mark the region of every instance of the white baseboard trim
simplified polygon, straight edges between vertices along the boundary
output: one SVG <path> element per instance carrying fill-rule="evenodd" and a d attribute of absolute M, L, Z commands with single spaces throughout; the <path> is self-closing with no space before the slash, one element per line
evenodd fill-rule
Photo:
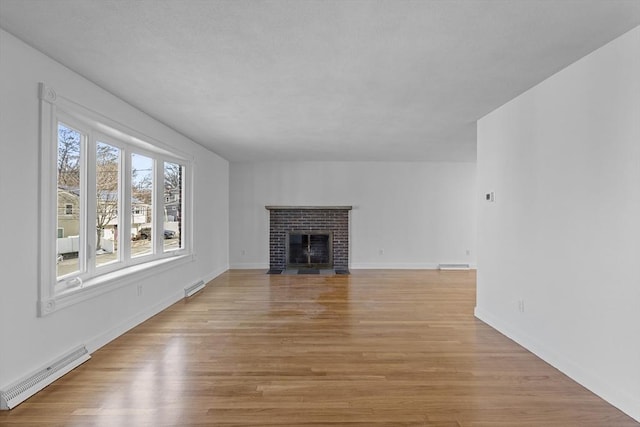
<path fill-rule="evenodd" d="M 119 324 L 105 332 L 89 340 L 86 344 L 89 353 L 93 353 L 113 340 L 130 330 L 184 298 L 184 290 L 181 286 L 176 292 L 158 303 L 135 315 L 125 320 Z M 205 284 L 209 282 L 227 270 L 225 267 L 214 271 L 203 278 Z"/>
<path fill-rule="evenodd" d="M 350 269 L 405 269 L 409 270 L 414 269 L 419 269 L 434 270 L 438 269 L 438 263 L 377 263 L 362 262 L 358 263 L 353 263 L 350 265 Z"/>
<path fill-rule="evenodd" d="M 631 417 L 640 423 L 640 406 L 637 399 L 630 394 L 610 385 L 606 380 L 593 375 L 591 371 L 576 364 L 566 357 L 555 352 L 548 346 L 539 342 L 527 334 L 513 327 L 507 322 L 476 306 L 474 313 L 475 317 L 482 321 L 504 335 L 528 350 L 575 381 Z"/>
<path fill-rule="evenodd" d="M 269 270 L 269 263 L 234 263 L 230 265 L 230 269 L 265 269 Z"/>
<path fill-rule="evenodd" d="M 394 269 L 417 270 L 438 270 L 440 263 L 404 263 L 400 262 L 394 263 L 386 263 L 364 262 L 357 262 L 350 265 L 350 269 Z M 476 269 L 476 263 L 468 263 L 470 271 Z"/>

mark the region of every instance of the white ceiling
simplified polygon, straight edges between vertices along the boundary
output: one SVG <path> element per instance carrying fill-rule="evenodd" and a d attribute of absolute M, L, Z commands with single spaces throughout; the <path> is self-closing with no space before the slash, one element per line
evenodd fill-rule
<path fill-rule="evenodd" d="M 476 159 L 475 121 L 529 88 L 640 23 L 640 0 L 414 0 L 275 0 L 271 1 L 139 0 L 0 0 L 0 26 L 68 67 L 197 142 L 232 161 L 291 160 L 429 160 L 468 161 Z"/>

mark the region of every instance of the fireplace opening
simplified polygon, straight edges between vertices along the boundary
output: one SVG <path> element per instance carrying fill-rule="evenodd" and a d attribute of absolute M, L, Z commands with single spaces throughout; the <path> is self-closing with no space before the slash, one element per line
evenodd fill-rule
<path fill-rule="evenodd" d="M 312 232 L 289 232 L 287 238 L 286 252 L 287 268 L 298 268 L 302 267 L 313 268 L 333 268 L 332 231 L 314 231 Z"/>

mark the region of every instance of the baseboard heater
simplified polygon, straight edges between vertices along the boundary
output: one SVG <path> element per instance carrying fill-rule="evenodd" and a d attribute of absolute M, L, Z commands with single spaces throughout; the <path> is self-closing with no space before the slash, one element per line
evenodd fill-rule
<path fill-rule="evenodd" d="M 7 410 L 15 407 L 73 369 L 91 358 L 91 357 L 85 346 L 81 346 L 42 369 L 24 379 L 17 382 L 8 387 L 6 390 L 0 391 L 0 410 Z"/>
<path fill-rule="evenodd" d="M 468 264 L 439 264 L 438 267 L 439 270 L 468 270 L 470 269 L 470 265 Z"/>
<path fill-rule="evenodd" d="M 193 285 L 189 287 L 185 288 L 185 298 L 191 297 L 193 295 L 203 289 L 206 285 L 201 279 L 200 281 Z"/>

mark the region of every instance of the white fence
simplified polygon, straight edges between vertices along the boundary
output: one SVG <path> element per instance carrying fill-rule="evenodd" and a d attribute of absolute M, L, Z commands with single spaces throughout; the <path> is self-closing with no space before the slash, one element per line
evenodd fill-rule
<path fill-rule="evenodd" d="M 75 253 L 79 252 L 79 236 L 72 236 L 64 238 L 57 238 L 57 254 L 64 254 Z M 101 239 L 101 247 L 104 251 L 109 252 L 113 252 L 114 248 L 114 241 L 110 239 Z"/>
<path fill-rule="evenodd" d="M 57 255 L 61 254 L 78 253 L 80 244 L 79 240 L 79 236 L 69 236 L 69 237 L 57 239 Z M 106 229 L 103 234 L 103 238 L 101 240 L 101 248 L 107 252 L 113 252 L 115 246 L 113 229 Z M 164 230 L 171 230 L 177 233 L 179 232 L 179 222 L 167 221 L 164 224 Z M 135 228 L 131 228 L 131 237 L 137 235 L 138 230 Z M 150 226 L 150 224 L 141 224 L 144 226 Z"/>
<path fill-rule="evenodd" d="M 70 253 L 79 252 L 79 236 L 72 236 L 64 238 L 57 238 L 57 254 L 65 254 Z"/>

